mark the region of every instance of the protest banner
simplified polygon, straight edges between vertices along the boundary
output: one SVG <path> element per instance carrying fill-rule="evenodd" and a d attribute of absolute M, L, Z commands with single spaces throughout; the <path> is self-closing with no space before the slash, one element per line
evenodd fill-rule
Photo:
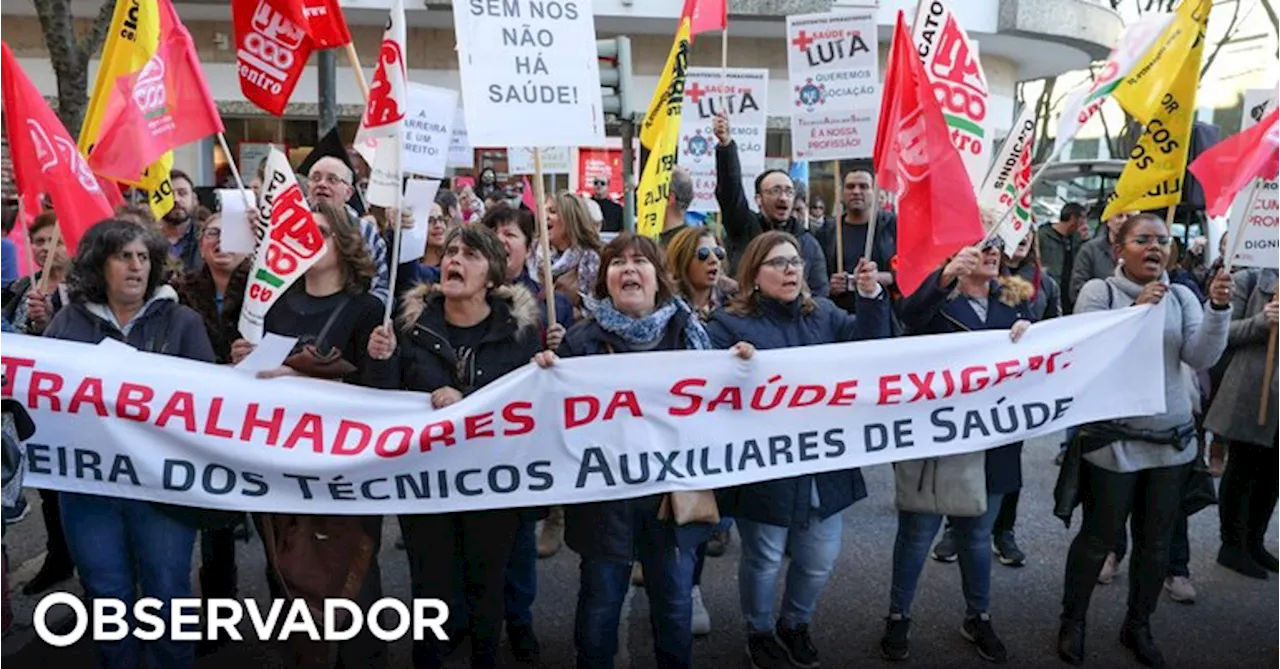
<path fill-rule="evenodd" d="M 433 411 L 428 394 L 385 391 L 298 377 L 263 380 L 228 367 L 119 349 L 101 356 L 88 344 L 9 334 L 3 335 L 3 394 L 26 406 L 37 427 L 27 446 L 28 486 L 233 510 L 321 514 L 433 513 L 616 500 L 676 490 L 716 489 L 773 479 L 982 450 L 1056 432 L 1071 424 L 1159 413 L 1166 407 L 1161 361 L 1164 305 L 1083 314 L 1035 324 L 1016 345 L 1003 330 L 767 350 L 744 362 L 728 351 L 658 352 L 559 360 L 549 371 L 527 364 L 448 408 Z"/>
<path fill-rule="evenodd" d="M 408 112 L 404 119 L 402 156 L 404 173 L 435 177 L 444 176 L 452 146 L 452 124 L 457 112 L 457 93 L 453 90 L 416 83 L 408 83 Z"/>
<path fill-rule="evenodd" d="M 731 133 L 737 148 L 743 174 L 746 193 L 754 192 L 754 176 L 765 170 L 765 145 L 767 117 L 768 69 L 758 69 L 690 67 L 687 71 L 684 93 L 685 109 L 681 119 L 678 163 L 690 171 L 694 182 L 694 200 L 689 210 L 699 212 L 716 212 L 720 210 L 714 194 L 717 179 L 715 150 L 717 143 L 713 131 L 714 117 L 724 109 L 730 116 Z"/>
<path fill-rule="evenodd" d="M 255 344 L 263 337 L 265 316 L 275 302 L 318 260 L 325 247 L 325 241 L 296 180 L 292 167 L 284 153 L 273 149 L 267 158 L 259 205 L 259 221 L 266 225 L 265 234 L 258 244 L 245 293 L 238 328 L 243 338 Z"/>
<path fill-rule="evenodd" d="M 571 170 L 573 150 L 569 147 L 541 148 L 541 169 L 543 174 L 569 174 Z M 536 171 L 534 163 L 534 149 L 527 147 L 509 147 L 507 151 L 508 161 L 508 173 L 515 175 L 534 175 Z"/>
<path fill-rule="evenodd" d="M 1032 175 L 1032 159 L 1036 122 L 1036 114 L 1034 105 L 1026 104 L 1023 108 L 1003 144 L 980 189 L 978 199 L 979 205 L 994 211 L 1001 223 L 998 234 L 1004 241 L 1006 254 L 1011 257 L 1024 236 L 1032 231 L 1032 204 L 1031 191 L 1027 187 Z M 1010 208 L 1014 209 L 1011 216 L 1006 216 Z"/>
<path fill-rule="evenodd" d="M 924 66 L 925 72 L 942 107 L 944 115 L 951 130 L 951 138 L 962 158 L 975 190 L 982 183 L 988 171 L 991 147 L 986 120 L 989 90 L 975 44 L 971 42 L 956 16 L 942 0 L 927 0 L 919 3 L 913 30 L 913 40 Z"/>
<path fill-rule="evenodd" d="M 499 1 L 458 3 L 453 14 L 468 135 L 473 146 L 559 147 L 602 144 L 605 130 L 592 5 L 590 0 L 507 0 Z"/>
<path fill-rule="evenodd" d="M 852 14 L 819 14 L 787 16 L 789 78 L 795 106 L 791 119 L 793 153 L 795 160 L 870 159 L 874 148 L 880 93 L 878 65 L 877 28 L 874 11 L 864 11 Z"/>
<path fill-rule="evenodd" d="M 455 111 L 454 121 L 451 130 L 451 138 L 447 163 L 447 167 L 472 169 L 475 165 L 473 148 L 470 143 L 466 127 L 465 112 L 460 105 Z"/>
<path fill-rule="evenodd" d="M 1227 249 L 1236 249 L 1230 267 L 1250 267 L 1280 269 L 1280 191 L 1278 181 L 1257 179 L 1249 188 L 1240 191 L 1233 205 L 1227 229 Z"/>

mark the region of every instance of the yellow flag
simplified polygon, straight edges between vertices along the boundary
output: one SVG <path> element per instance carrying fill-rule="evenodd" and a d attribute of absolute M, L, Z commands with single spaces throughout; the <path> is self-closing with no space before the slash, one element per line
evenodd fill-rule
<path fill-rule="evenodd" d="M 1209 15 L 1212 5 L 1212 0 L 1183 0 L 1172 22 L 1130 72 L 1115 88 L 1112 96 L 1126 111 L 1141 123 L 1150 123 L 1162 109 L 1167 92 L 1171 91 L 1184 67 L 1199 70 Z"/>
<path fill-rule="evenodd" d="M 1146 123 L 1144 133 L 1132 150 L 1127 163 L 1115 188 L 1115 196 L 1108 204 L 1103 214 L 1104 220 L 1117 212 L 1140 210 L 1153 210 L 1177 205 L 1182 199 L 1191 133 L 1195 118 L 1196 93 L 1198 88 L 1200 64 L 1205 39 L 1192 41 L 1190 49 L 1176 57 L 1158 58 L 1146 72 L 1150 82 L 1169 82 L 1169 86 L 1162 90 L 1142 91 L 1142 100 L 1153 99 L 1158 101 L 1154 114 Z M 1185 10 L 1188 5 L 1203 5 L 1203 11 L 1195 15 L 1198 24 L 1191 31 L 1203 31 L 1207 24 L 1211 0 L 1187 0 L 1179 11 Z"/>
<path fill-rule="evenodd" d="M 677 152 L 690 38 L 690 23 L 687 18 L 682 20 L 665 67 L 642 128 L 641 141 L 650 151 L 637 191 L 638 205 L 637 232 L 641 235 L 657 239 L 663 226 L 672 172 L 677 162 Z"/>
<path fill-rule="evenodd" d="M 98 140 L 111 92 L 120 77 L 139 71 L 158 49 L 160 37 L 160 8 L 157 0 L 120 0 L 116 4 L 102 53 L 100 65 L 79 137 L 79 149 L 86 155 Z M 147 172 L 140 181 L 127 184 L 139 187 L 148 192 L 151 211 L 157 219 L 169 212 L 174 202 L 168 176 L 173 165 L 173 152 L 167 152 L 148 168 Z"/>

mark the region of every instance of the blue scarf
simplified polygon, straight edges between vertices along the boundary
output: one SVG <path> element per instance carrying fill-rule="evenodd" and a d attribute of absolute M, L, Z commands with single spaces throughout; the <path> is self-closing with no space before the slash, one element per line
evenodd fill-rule
<path fill-rule="evenodd" d="M 619 312 L 613 305 L 611 299 L 602 300 L 597 303 L 592 317 L 607 331 L 620 337 L 629 344 L 640 346 L 650 345 L 658 341 L 665 333 L 670 320 L 679 310 L 690 315 L 684 330 L 686 348 L 693 350 L 706 350 L 712 348 L 710 338 L 698 318 L 692 316 L 692 310 L 683 300 L 677 296 L 647 316 L 637 319 Z"/>

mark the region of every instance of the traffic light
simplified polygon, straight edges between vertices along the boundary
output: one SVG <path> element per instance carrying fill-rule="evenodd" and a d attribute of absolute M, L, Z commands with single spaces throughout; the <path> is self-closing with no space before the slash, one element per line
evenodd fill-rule
<path fill-rule="evenodd" d="M 634 108 L 630 99 L 633 90 L 631 48 L 629 37 L 619 36 L 613 38 L 597 40 L 597 47 L 601 85 L 604 90 L 603 101 L 603 110 L 606 115 L 611 115 L 620 121 L 631 120 Z"/>

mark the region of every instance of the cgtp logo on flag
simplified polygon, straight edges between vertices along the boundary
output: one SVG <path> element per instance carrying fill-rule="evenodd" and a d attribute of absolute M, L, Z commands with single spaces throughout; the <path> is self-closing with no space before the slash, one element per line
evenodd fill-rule
<path fill-rule="evenodd" d="M 42 173 L 47 174 L 58 167 L 60 160 L 59 153 L 65 157 L 81 188 L 90 193 L 101 192 L 98 181 L 76 145 L 63 137 L 55 137 L 51 140 L 47 131 L 35 119 L 28 119 L 28 128 Z"/>
<path fill-rule="evenodd" d="M 388 70 L 394 67 L 400 72 L 405 72 L 406 66 L 400 45 L 394 40 L 384 39 L 379 52 L 380 67 L 375 71 L 375 79 L 370 88 L 370 94 L 364 122 L 365 127 L 373 128 L 398 122 L 404 118 L 405 112 L 399 103 L 403 96 L 402 92 L 393 90 L 394 86 L 387 74 Z"/>
<path fill-rule="evenodd" d="M 318 255 L 324 249 L 324 239 L 296 182 L 282 193 L 272 205 L 270 237 L 280 244 L 269 246 L 267 265 L 274 273 L 288 275 L 295 271 L 300 263 Z"/>
<path fill-rule="evenodd" d="M 986 87 L 976 58 L 967 46 L 957 23 L 953 17 L 947 21 L 939 38 L 936 58 L 929 62 L 933 83 L 934 94 L 946 111 L 966 115 L 975 120 L 981 121 L 987 116 L 984 97 Z"/>
<path fill-rule="evenodd" d="M 901 120 L 898 126 L 898 136 L 895 141 L 901 146 L 897 153 L 900 172 L 908 182 L 920 182 L 927 174 L 929 170 L 928 151 L 926 141 L 926 125 L 924 116 L 921 109 L 917 108 Z"/>
<path fill-rule="evenodd" d="M 251 17 L 251 31 L 245 35 L 242 48 L 237 51 L 241 62 L 241 73 L 244 78 L 274 95 L 282 94 L 285 82 L 290 78 L 289 72 L 295 65 L 298 50 L 302 47 L 306 35 L 305 31 L 271 6 L 268 0 L 260 0 Z"/>

